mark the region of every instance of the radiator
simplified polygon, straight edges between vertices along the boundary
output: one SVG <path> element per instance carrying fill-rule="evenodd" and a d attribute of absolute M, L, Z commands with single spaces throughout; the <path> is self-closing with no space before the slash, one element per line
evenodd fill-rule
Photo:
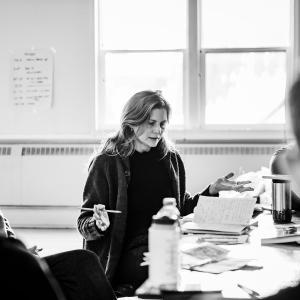
<path fill-rule="evenodd" d="M 95 145 L 89 144 L 52 144 L 12 145 L 0 145 L 0 202 L 1 208 L 14 226 L 25 227 L 75 227 L 77 218 L 82 200 L 82 193 L 87 174 L 88 163 L 96 148 Z M 194 193 L 200 190 L 215 179 L 232 171 L 236 173 L 243 171 L 257 171 L 262 165 L 267 167 L 271 156 L 281 145 L 201 145 L 181 145 L 176 145 L 182 156 L 186 169 L 188 191 Z"/>

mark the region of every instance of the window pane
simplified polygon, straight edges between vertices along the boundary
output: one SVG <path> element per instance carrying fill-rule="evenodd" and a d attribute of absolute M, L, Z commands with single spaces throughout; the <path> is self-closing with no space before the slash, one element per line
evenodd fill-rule
<path fill-rule="evenodd" d="M 101 49 L 122 50 L 177 49 L 184 49 L 186 45 L 186 0 L 102 0 L 100 3 L 100 28 L 102 40 Z"/>
<path fill-rule="evenodd" d="M 249 47 L 289 46 L 289 25 L 290 19 L 289 15 L 290 5 L 290 0 L 203 0 L 202 11 L 202 47 L 206 48 Z"/>
<path fill-rule="evenodd" d="M 183 95 L 182 97 L 183 76 L 182 72 L 183 68 L 183 54 L 180 52 L 166 52 L 162 53 L 107 53 L 105 59 L 105 66 L 106 70 L 105 79 L 106 96 L 105 111 L 105 124 L 110 125 L 114 125 L 118 124 L 122 108 L 126 101 L 135 93 L 139 91 L 148 89 L 155 90 L 161 90 L 163 95 L 172 106 L 172 113 L 170 125 L 179 125 L 183 124 Z"/>
<path fill-rule="evenodd" d="M 285 120 L 284 102 L 285 94 L 286 70 L 286 52 L 254 52 L 250 53 L 210 53 L 206 55 L 206 124 L 283 124 Z"/>

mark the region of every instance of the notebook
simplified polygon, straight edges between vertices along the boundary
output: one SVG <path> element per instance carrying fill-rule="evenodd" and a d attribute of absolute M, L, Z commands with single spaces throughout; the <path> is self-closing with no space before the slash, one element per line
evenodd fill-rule
<path fill-rule="evenodd" d="M 192 221 L 183 222 L 182 228 L 184 232 L 203 233 L 214 233 L 238 235 L 245 233 L 248 230 L 257 198 L 232 198 L 212 197 L 200 196 L 197 205 L 194 210 L 194 216 Z"/>

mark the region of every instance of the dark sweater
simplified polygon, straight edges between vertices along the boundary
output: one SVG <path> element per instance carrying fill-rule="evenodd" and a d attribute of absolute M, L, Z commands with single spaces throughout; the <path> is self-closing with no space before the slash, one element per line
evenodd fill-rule
<path fill-rule="evenodd" d="M 152 216 L 156 214 L 162 206 L 162 198 L 167 197 L 175 196 L 172 190 L 171 180 L 167 169 L 162 160 L 162 154 L 158 147 L 152 149 L 148 152 L 140 153 L 136 151 L 129 158 L 131 170 L 131 179 L 129 184 L 127 193 L 128 197 L 127 222 L 125 237 L 124 246 L 117 270 L 114 284 L 115 288 L 121 285 L 128 284 L 132 285 L 134 289 L 138 288 L 148 277 L 148 270 L 145 266 L 141 266 L 144 251 L 148 253 L 148 228 L 151 226 Z"/>
<path fill-rule="evenodd" d="M 172 192 L 170 177 L 167 170 L 161 160 L 161 154 L 156 148 L 152 148 L 149 152 L 138 153 L 136 150 L 130 158 L 131 174 L 131 180 L 128 187 L 128 218 L 126 236 L 126 243 L 139 235 L 146 235 L 151 224 L 152 216 L 155 215 L 162 206 L 162 199 L 165 197 L 176 197 Z"/>

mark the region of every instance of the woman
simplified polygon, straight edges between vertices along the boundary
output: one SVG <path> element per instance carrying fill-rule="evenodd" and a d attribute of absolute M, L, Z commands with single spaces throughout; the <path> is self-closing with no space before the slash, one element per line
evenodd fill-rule
<path fill-rule="evenodd" d="M 132 96 L 124 107 L 121 119 L 121 126 L 118 132 L 107 140 L 99 155 L 96 156 L 90 166 L 89 173 L 84 191 L 84 208 L 94 208 L 94 212 L 82 211 L 78 219 L 78 228 L 85 240 L 85 247 L 98 255 L 105 269 L 107 275 L 117 293 L 128 296 L 134 294 L 135 289 L 144 282 L 148 275 L 148 268 L 139 266 L 143 257 L 143 253 L 148 251 L 148 231 L 152 217 L 162 207 L 162 199 L 166 197 L 175 197 L 182 216 L 191 213 L 196 205 L 200 194 L 193 197 L 186 192 L 185 181 L 185 171 L 183 163 L 179 154 L 164 137 L 164 132 L 170 117 L 170 107 L 159 91 L 141 91 Z M 243 186 L 250 181 L 237 183 L 227 180 L 234 175 L 230 173 L 209 186 L 201 195 L 218 195 L 219 190 L 236 190 L 240 192 L 253 190 L 249 187 Z M 104 208 L 121 210 L 122 214 L 108 216 Z"/>

